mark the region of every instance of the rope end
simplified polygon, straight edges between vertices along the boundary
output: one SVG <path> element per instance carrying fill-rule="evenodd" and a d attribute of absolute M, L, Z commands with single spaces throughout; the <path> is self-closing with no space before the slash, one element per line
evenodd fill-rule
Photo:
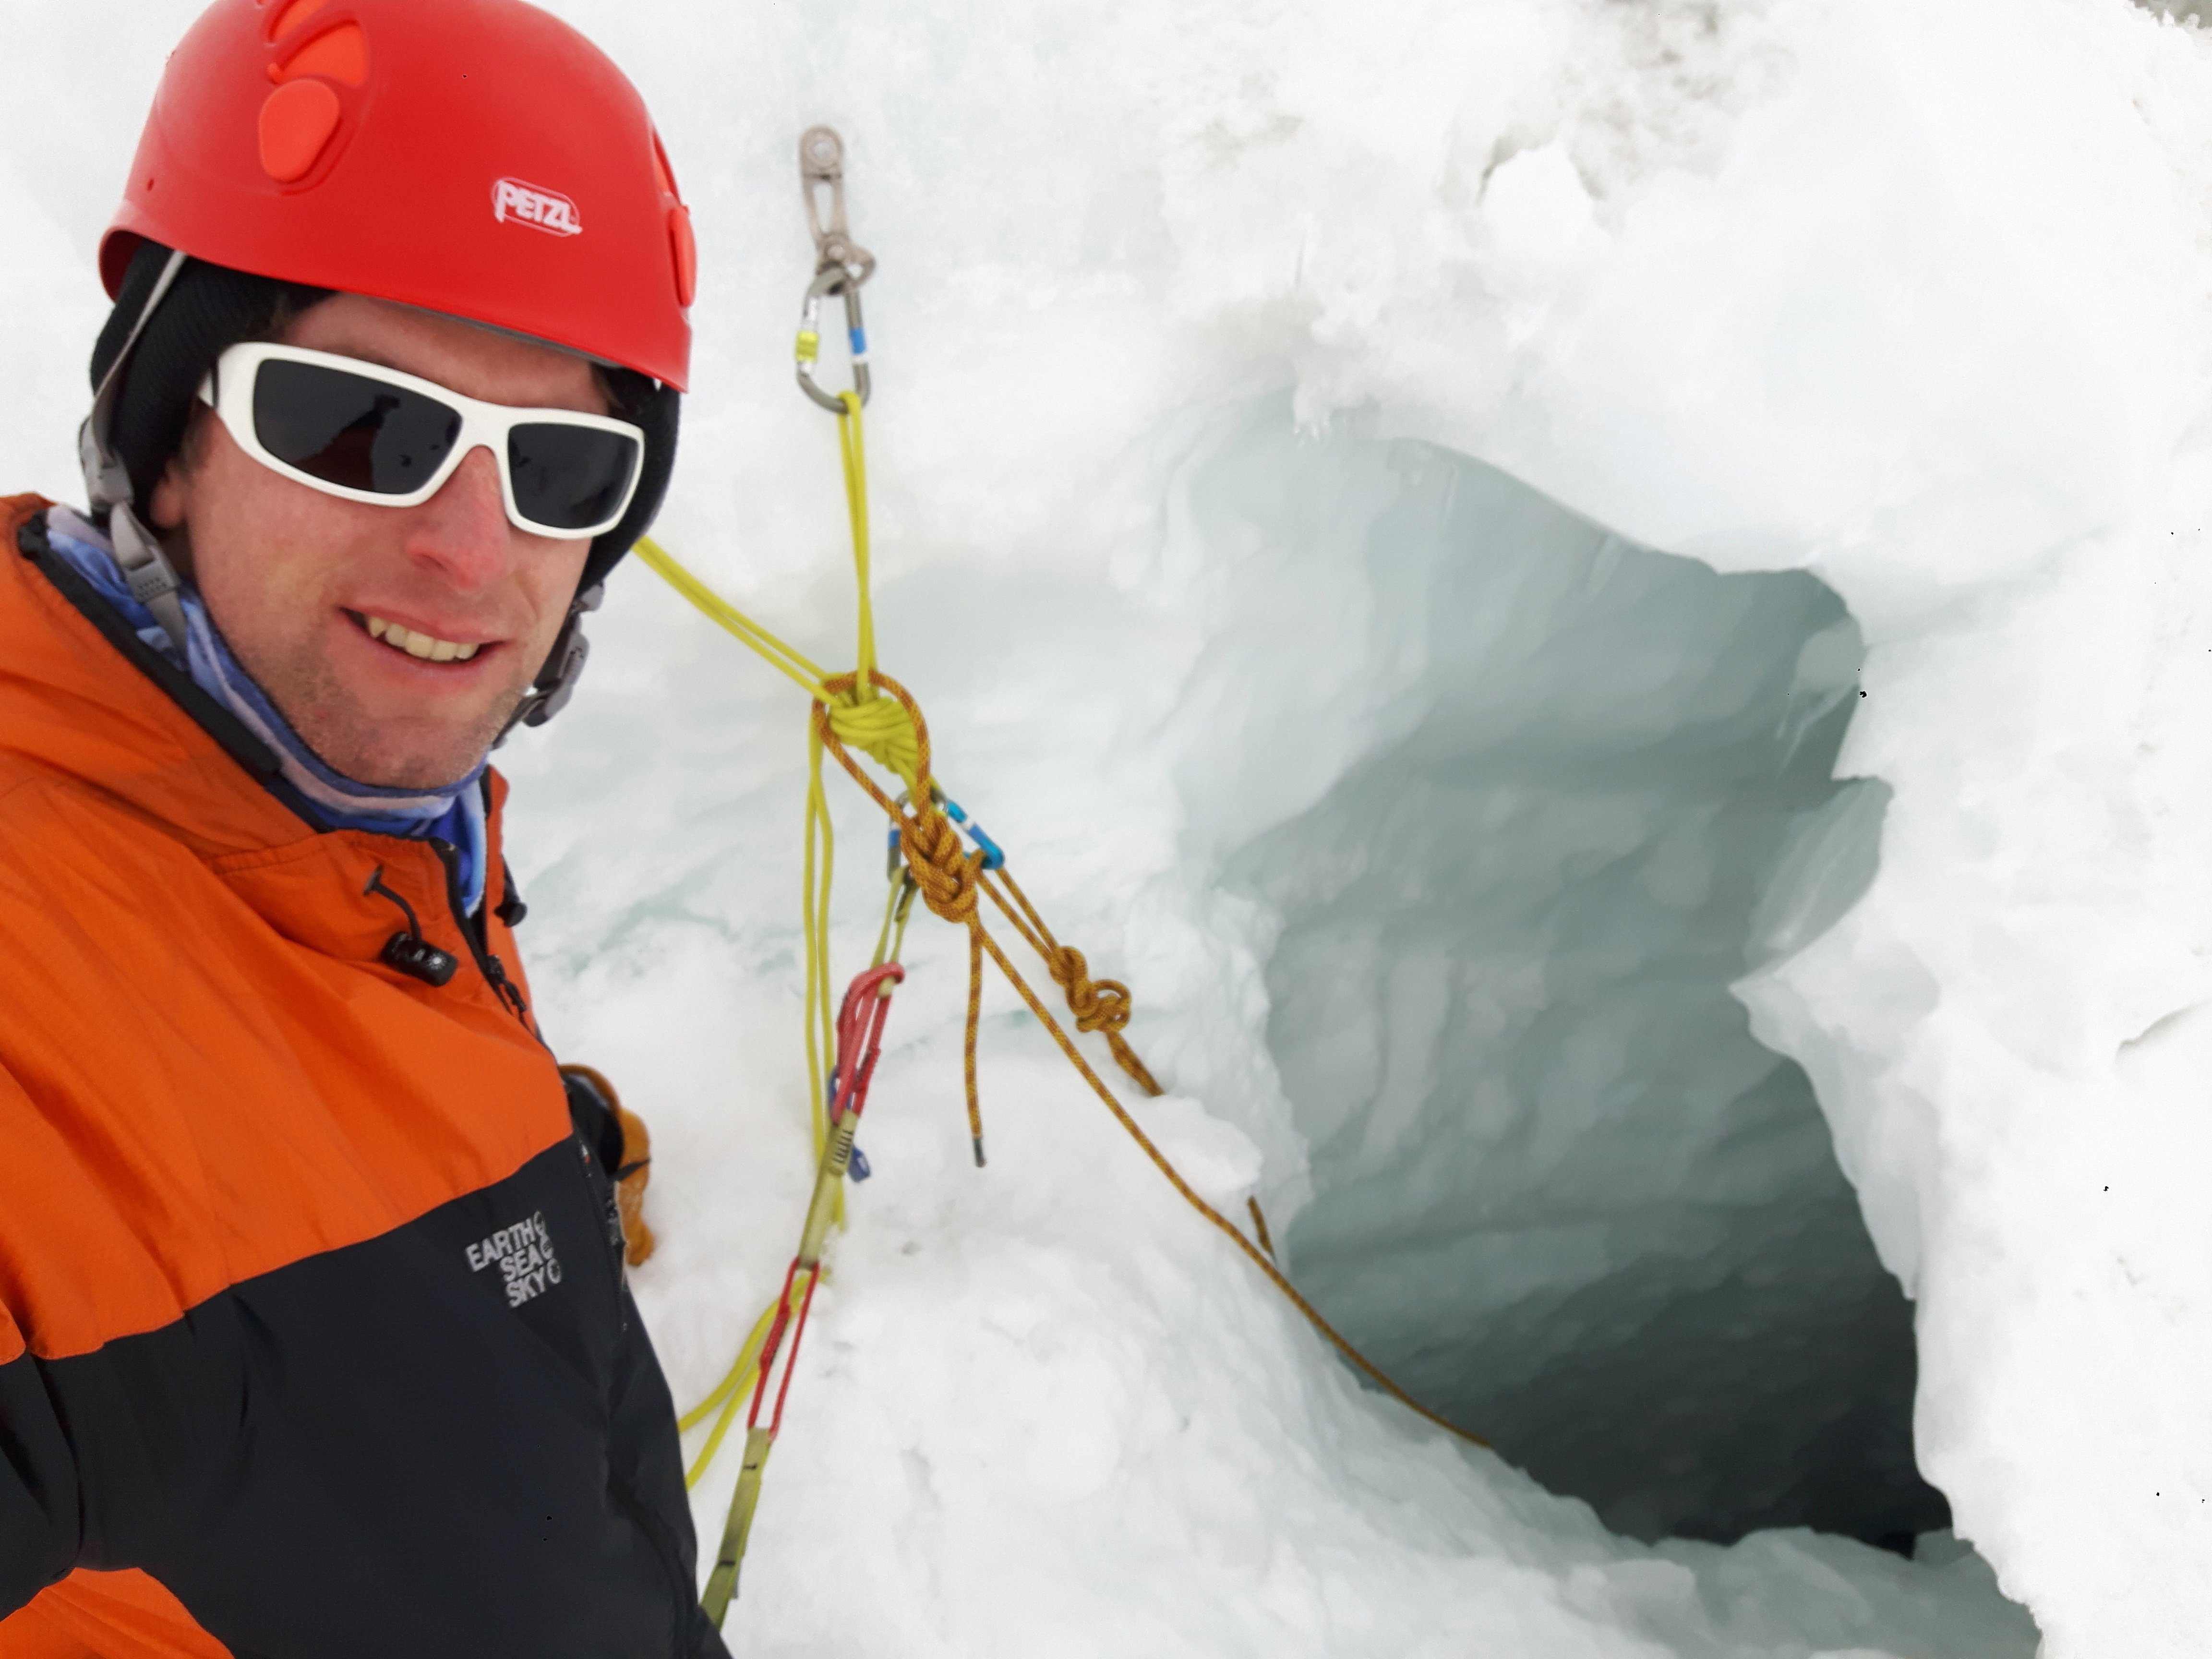
<path fill-rule="evenodd" d="M 979 1169 L 985 1167 L 987 1164 L 983 1139 L 980 1133 L 971 1137 L 975 1165 Z"/>
<path fill-rule="evenodd" d="M 1264 1213 L 1260 1206 L 1255 1195 L 1248 1199 L 1248 1207 L 1254 1223 L 1257 1241 L 1271 1260 L 1276 1259 L 1276 1252 Z"/>

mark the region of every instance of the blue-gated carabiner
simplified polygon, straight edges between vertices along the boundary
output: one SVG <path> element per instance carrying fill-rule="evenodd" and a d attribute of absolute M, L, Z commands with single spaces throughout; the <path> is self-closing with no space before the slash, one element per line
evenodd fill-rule
<path fill-rule="evenodd" d="M 818 255 L 816 274 L 805 296 L 795 349 L 797 380 L 802 391 L 817 404 L 832 412 L 843 413 L 842 398 L 824 390 L 816 378 L 820 353 L 820 313 L 826 296 L 842 295 L 853 371 L 853 391 L 864 406 L 871 393 L 871 378 L 860 289 L 876 268 L 873 255 L 853 240 L 847 224 L 842 179 L 843 145 L 837 133 L 825 125 L 810 128 L 799 140 L 799 166 L 809 227 Z M 829 206 L 825 216 L 820 196 L 826 188 Z"/>
<path fill-rule="evenodd" d="M 984 855 L 982 868 L 987 871 L 996 871 L 1003 867 L 1006 861 L 1003 851 L 979 824 L 969 818 L 959 804 L 947 797 L 942 790 L 933 784 L 932 795 L 951 821 L 963 831 Z"/>
<path fill-rule="evenodd" d="M 819 274 L 807 293 L 796 343 L 796 371 L 799 386 L 814 403 L 834 413 L 843 413 L 842 399 L 823 390 L 816 380 L 816 370 L 820 354 L 819 315 L 822 300 L 827 294 L 843 293 L 854 391 L 863 406 L 868 400 L 872 387 L 858 283 L 842 268 L 834 268 Z"/>
<path fill-rule="evenodd" d="M 1006 856 L 998 843 L 933 781 L 931 790 L 932 800 L 945 811 L 948 818 L 961 830 L 983 855 L 982 869 L 995 872 L 1005 866 Z M 887 864 L 890 876 L 895 880 L 904 868 L 900 826 L 895 825 L 889 830 Z M 902 809 L 909 804 L 909 793 L 902 790 L 895 803 Z"/>

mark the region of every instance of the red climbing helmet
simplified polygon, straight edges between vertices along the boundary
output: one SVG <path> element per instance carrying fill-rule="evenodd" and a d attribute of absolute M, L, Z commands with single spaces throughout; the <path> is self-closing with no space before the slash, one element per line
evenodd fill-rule
<path fill-rule="evenodd" d="M 569 347 L 682 388 L 687 377 L 696 256 L 690 219 L 641 96 L 611 61 L 572 27 L 521 0 L 215 0 L 169 58 L 138 149 L 123 204 L 100 250 L 103 283 L 114 297 L 140 240 L 149 239 L 213 264 L 277 279 L 413 304 Z"/>

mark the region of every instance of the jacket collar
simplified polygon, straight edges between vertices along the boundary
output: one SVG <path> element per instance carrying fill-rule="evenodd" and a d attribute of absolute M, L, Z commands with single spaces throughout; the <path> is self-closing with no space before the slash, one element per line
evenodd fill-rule
<path fill-rule="evenodd" d="M 289 845 L 322 832 L 322 822 L 284 781 L 276 755 L 231 712 L 149 645 L 44 543 L 42 515 L 52 504 L 36 495 L 0 498 L 0 691 L 9 702 L 9 718 L 0 725 L 0 767 L 24 767 L 87 782 L 164 825 L 204 857 Z M 486 773 L 487 806 L 494 809 L 503 793 Z"/>

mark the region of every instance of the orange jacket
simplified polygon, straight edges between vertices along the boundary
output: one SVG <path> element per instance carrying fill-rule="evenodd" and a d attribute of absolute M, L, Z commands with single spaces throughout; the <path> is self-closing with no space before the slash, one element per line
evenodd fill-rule
<path fill-rule="evenodd" d="M 463 920 L 441 848 L 305 822 L 188 712 L 190 688 L 157 684 L 153 653 L 131 653 L 39 558 L 42 501 L 16 496 L 0 511 L 0 1656 L 265 1654 L 721 1652 L 691 1601 L 692 1547 L 667 1396 L 623 1280 L 605 1161 L 529 1019 L 498 845 L 502 782 L 490 774 L 487 892 L 478 924 Z M 380 954 L 405 923 L 395 902 L 368 889 L 377 873 L 460 969 L 440 988 L 389 967 Z"/>

